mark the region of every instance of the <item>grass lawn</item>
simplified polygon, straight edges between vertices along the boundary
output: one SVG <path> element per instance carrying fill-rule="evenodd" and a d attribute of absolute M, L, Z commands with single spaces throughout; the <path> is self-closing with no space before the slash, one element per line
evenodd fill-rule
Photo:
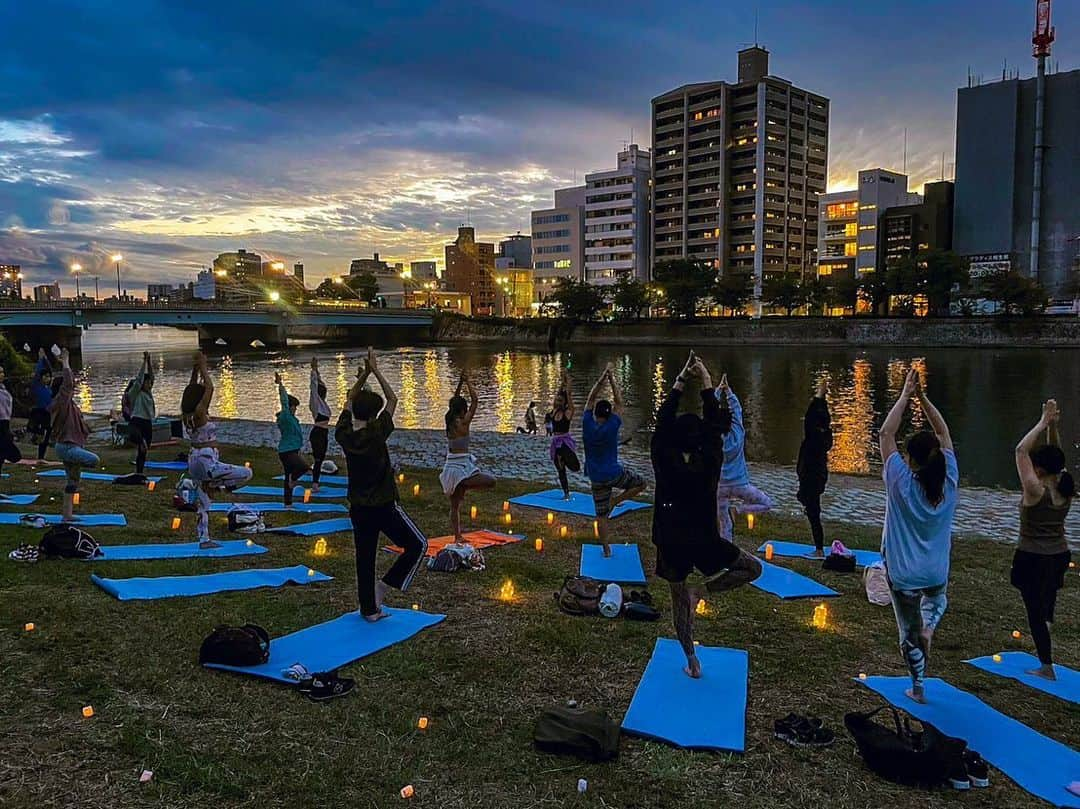
<path fill-rule="evenodd" d="M 914 791 L 883 782 L 865 770 L 841 724 L 845 711 L 874 707 L 877 698 L 851 681 L 859 672 L 903 674 L 891 610 L 868 604 L 858 576 L 822 572 L 803 560 L 776 560 L 842 592 L 829 605 L 834 628 L 822 632 L 809 626 L 814 601 L 782 602 L 750 587 L 719 598 L 696 623 L 702 644 L 748 649 L 750 657 L 747 751 L 742 756 L 688 751 L 625 736 L 617 762 L 595 766 L 537 753 L 531 745 L 533 722 L 543 708 L 572 698 L 621 720 L 658 636 L 672 637 L 667 586 L 653 578 L 651 589 L 664 616 L 657 624 L 565 617 L 551 600 L 564 575 L 577 572 L 580 542 L 592 540 L 589 520 L 570 520 L 572 539 L 559 540 L 541 512 L 515 508 L 513 528 L 530 541 L 486 552 L 488 570 L 475 574 L 420 574 L 409 594 L 392 596 L 388 604 L 447 613 L 446 622 L 342 670 L 359 682 L 353 696 L 317 705 L 269 681 L 201 669 L 196 662 L 201 639 L 217 624 L 259 623 L 277 637 L 357 608 L 351 536 L 329 536 L 330 556 L 315 560 L 312 540 L 266 535 L 267 555 L 218 560 L 165 560 L 148 562 L 0 564 L 3 733 L 0 737 L 0 805 L 14 807 L 381 807 L 401 804 L 400 787 L 414 784 L 413 805 L 427 807 L 787 807 L 1016 807 L 1040 804 L 995 772 L 991 789 L 964 793 Z M 1019 597 L 1007 582 L 1011 546 L 965 539 L 956 544 L 948 613 L 937 636 L 930 671 L 971 692 L 1000 710 L 1069 745 L 1080 741 L 1080 711 L 1059 700 L 965 666 L 962 659 L 1007 649 L 1031 650 Z M 179 574 L 308 564 L 336 578 L 328 584 L 141 602 L 118 602 L 90 583 L 90 572 L 119 577 Z M 174 472 L 154 491 L 84 482 L 81 511 L 123 511 L 129 527 L 90 529 L 102 544 L 192 540 L 194 516 L 184 514 L 181 532 L 169 530 Z M 446 503 L 434 472 L 406 470 L 403 504 L 430 536 L 447 533 Z M 791 711 L 820 714 L 839 736 L 832 749 L 801 752 L 772 738 L 772 720 Z M 1060 596 L 1056 642 L 1058 660 L 1075 666 L 1080 660 L 1074 620 L 1080 601 L 1072 583 Z M 750 549 L 769 537 L 810 542 L 804 522 L 766 516 L 738 541 Z M 12 466 L 5 492 L 46 492 L 35 509 L 58 512 L 62 481 L 45 479 L 35 488 L 32 469 Z M 494 493 L 477 496 L 478 526 L 500 529 L 501 501 L 538 487 L 524 482 L 502 480 Z M 612 537 L 639 543 L 647 572 L 655 566 L 647 511 L 616 520 Z M 253 461 L 256 483 L 272 484 L 278 461 L 269 449 L 223 448 L 230 462 Z M 878 531 L 830 524 L 826 532 L 856 547 L 877 548 Z M 27 528 L 2 527 L 2 552 L 41 535 Z M 132 453 L 106 450 L 102 459 L 110 472 L 129 471 Z M 513 603 L 499 602 L 496 592 L 507 578 L 518 591 Z M 226 535 L 223 515 L 214 515 L 214 536 Z M 137 784 L 143 768 L 155 772 L 150 785 Z M 426 733 L 415 729 L 420 714 L 432 719 Z M 590 781 L 586 796 L 575 792 L 579 776 Z M 545 537 L 545 553 L 534 552 L 532 538 Z M 271 513 L 273 526 L 299 517 Z M 90 703 L 96 716 L 84 720 L 80 708 Z"/>

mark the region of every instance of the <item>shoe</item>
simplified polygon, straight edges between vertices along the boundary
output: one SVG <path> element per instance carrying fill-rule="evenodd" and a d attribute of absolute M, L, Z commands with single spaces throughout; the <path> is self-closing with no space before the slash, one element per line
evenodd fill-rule
<path fill-rule="evenodd" d="M 836 738 L 832 731 L 824 727 L 822 721 L 815 717 L 806 717 L 795 714 L 790 714 L 784 720 L 777 720 L 774 726 L 774 732 L 776 736 L 791 745 L 798 747 L 827 747 L 832 745 Z"/>
<path fill-rule="evenodd" d="M 16 562 L 33 563 L 39 561 L 40 555 L 39 547 L 31 544 L 22 544 L 9 553 L 9 559 Z"/>
<path fill-rule="evenodd" d="M 968 749 L 963 753 L 963 762 L 971 785 L 978 788 L 988 788 L 990 784 L 989 779 L 989 768 L 987 764 L 980 754 L 972 750 Z"/>
<path fill-rule="evenodd" d="M 970 779 L 966 768 L 962 759 L 954 766 L 947 779 L 952 788 L 959 791 L 966 791 L 971 789 L 972 783 Z"/>
<path fill-rule="evenodd" d="M 355 688 L 355 680 L 351 678 L 342 678 L 337 676 L 336 672 L 315 673 L 310 680 L 302 682 L 298 687 L 298 691 L 313 701 L 320 702 L 347 695 Z"/>

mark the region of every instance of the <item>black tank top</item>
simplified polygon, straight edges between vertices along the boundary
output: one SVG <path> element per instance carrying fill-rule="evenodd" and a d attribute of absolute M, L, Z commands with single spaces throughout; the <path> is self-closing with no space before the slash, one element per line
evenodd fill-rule
<path fill-rule="evenodd" d="M 571 427 L 570 419 L 565 416 L 565 411 L 559 411 L 563 414 L 561 419 L 554 414 L 552 423 L 554 433 L 559 434 L 564 434 L 569 432 Z"/>

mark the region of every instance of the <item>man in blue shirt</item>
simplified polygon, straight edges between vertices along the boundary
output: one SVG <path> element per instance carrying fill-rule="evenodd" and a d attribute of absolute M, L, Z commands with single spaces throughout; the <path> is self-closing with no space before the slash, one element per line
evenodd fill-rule
<path fill-rule="evenodd" d="M 583 440 L 585 455 L 585 472 L 590 481 L 597 519 L 597 532 L 605 558 L 611 555 L 608 533 L 609 515 L 615 506 L 642 493 L 647 485 L 644 478 L 623 466 L 619 460 L 619 432 L 622 422 L 623 401 L 621 391 L 614 377 L 614 365 L 609 364 L 590 392 L 582 419 Z M 598 398 L 605 383 L 610 385 L 613 401 Z M 612 495 L 617 488 L 620 494 Z"/>

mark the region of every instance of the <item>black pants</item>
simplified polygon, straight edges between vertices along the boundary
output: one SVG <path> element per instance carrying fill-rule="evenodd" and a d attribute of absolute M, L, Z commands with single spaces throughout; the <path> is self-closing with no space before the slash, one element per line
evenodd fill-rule
<path fill-rule="evenodd" d="M 37 457 L 39 461 L 44 459 L 51 435 L 51 419 L 47 410 L 43 408 L 32 408 L 28 422 L 28 429 L 37 442 Z"/>
<path fill-rule="evenodd" d="M 380 506 L 351 506 L 350 513 L 354 540 L 358 598 L 361 612 L 365 615 L 375 614 L 378 610 L 375 599 L 376 558 L 378 551 L 378 540 L 380 532 L 386 535 L 392 543 L 403 551 L 382 580 L 386 585 L 403 591 L 407 590 L 426 553 L 428 545 L 427 539 L 399 504 L 395 502 Z"/>
<path fill-rule="evenodd" d="M 580 461 L 577 455 L 568 447 L 564 446 L 558 448 L 555 453 L 555 464 L 561 488 L 566 496 L 570 493 L 567 473 L 567 469 L 576 473 L 580 470 Z"/>
<path fill-rule="evenodd" d="M 1071 557 L 1068 551 L 1058 554 L 1046 555 L 1017 550 L 1014 555 L 1010 582 L 1019 590 L 1027 613 L 1030 631 L 1040 662 L 1045 665 L 1053 664 L 1050 626 L 1054 620 L 1057 593 L 1064 583 L 1064 578 Z"/>
<path fill-rule="evenodd" d="M 292 505 L 294 487 L 301 477 L 309 470 L 309 466 L 297 450 L 278 454 L 284 472 L 283 481 L 283 504 L 287 506 Z"/>
<path fill-rule="evenodd" d="M 804 491 L 801 487 L 797 494 L 797 498 L 804 508 L 812 533 L 814 544 L 818 551 L 823 551 L 824 545 L 824 534 L 821 519 L 821 493 L 814 491 Z"/>
<path fill-rule="evenodd" d="M 153 426 L 150 420 L 138 417 L 131 417 L 129 420 L 128 431 L 129 440 L 137 447 L 136 466 L 136 473 L 141 475 L 144 471 L 149 447 L 152 442 Z"/>
<path fill-rule="evenodd" d="M 324 425 L 315 424 L 310 431 L 309 439 L 313 456 L 313 464 L 311 473 L 313 482 L 316 486 L 319 482 L 321 474 L 321 466 L 326 457 L 328 448 L 328 428 Z"/>
<path fill-rule="evenodd" d="M 0 472 L 4 462 L 16 463 L 22 459 L 21 453 L 14 441 L 10 428 L 10 420 L 0 420 Z"/>

